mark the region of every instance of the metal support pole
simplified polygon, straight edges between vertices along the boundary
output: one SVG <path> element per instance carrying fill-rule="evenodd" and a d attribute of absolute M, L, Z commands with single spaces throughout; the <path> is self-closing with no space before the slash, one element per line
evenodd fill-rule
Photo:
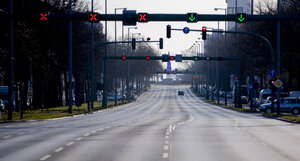
<path fill-rule="evenodd" d="M 124 103 L 124 70 L 125 72 L 124 66 L 124 62 L 122 62 L 122 103 Z M 122 41 L 124 41 L 124 26 L 122 21 Z M 122 44 L 122 48 L 121 52 L 122 52 L 121 54 L 123 57 L 124 53 L 124 44 Z"/>
<path fill-rule="evenodd" d="M 277 44 L 276 42 L 277 46 L 277 75 L 280 75 L 280 21 L 277 21 Z M 278 116 L 280 113 L 280 88 L 277 88 L 277 107 L 276 110 L 277 108 L 276 112 Z M 280 15 L 280 0 L 277 0 L 277 15 Z"/>
<path fill-rule="evenodd" d="M 117 60 L 115 60 L 115 85 L 114 83 L 115 89 L 115 106 L 117 106 Z M 115 41 L 117 41 L 117 25 L 115 20 Z M 115 56 L 117 56 L 117 44 L 115 44 Z M 115 15 L 116 13 L 116 8 L 115 10 Z"/>
<path fill-rule="evenodd" d="M 8 76 L 9 74 L 8 87 L 8 94 L 9 96 L 8 101 L 9 105 L 8 110 L 8 120 L 12 120 L 13 101 L 13 21 L 11 18 L 9 21 L 9 71 Z M 13 0 L 10 0 L 9 3 L 9 14 L 12 15 L 13 13 Z"/>
<path fill-rule="evenodd" d="M 73 99 L 72 92 L 72 21 L 69 21 L 69 107 L 68 111 L 70 115 L 72 112 Z M 69 0 L 69 14 L 72 14 L 72 0 Z"/>
<path fill-rule="evenodd" d="M 94 75 L 95 75 L 94 70 L 94 27 L 92 22 L 91 24 L 91 50 L 92 48 L 91 53 L 91 57 L 90 55 L 91 63 L 91 70 L 92 78 L 90 79 L 93 79 L 88 82 L 91 83 L 91 90 L 89 87 L 89 94 L 90 96 L 89 101 L 90 101 L 88 105 L 92 106 L 87 109 L 90 113 L 90 108 L 93 109 L 94 105 L 93 103 L 94 101 L 94 92 L 95 88 Z M 91 10 L 93 13 L 93 0 L 92 0 L 91 5 Z"/>
<path fill-rule="evenodd" d="M 219 87 L 220 89 L 219 84 L 219 63 L 220 62 L 216 61 L 216 83 L 217 97 L 217 104 L 221 103 L 218 101 L 220 101 L 219 98 Z M 217 37 L 217 56 L 219 56 L 219 33 L 216 34 L 218 34 Z M 218 23 L 218 32 L 220 28 L 219 27 L 219 20 Z"/>
<path fill-rule="evenodd" d="M 251 37 L 250 48 L 250 73 L 249 84 L 252 84 L 252 88 L 249 93 L 250 104 L 250 108 L 251 110 L 255 109 L 253 107 L 253 76 L 254 78 L 253 73 L 253 37 Z M 253 15 L 253 0 L 251 0 L 251 15 Z M 250 24 L 251 32 L 253 32 L 253 23 Z"/>
<path fill-rule="evenodd" d="M 103 93 L 102 106 L 103 108 L 107 108 L 107 71 L 106 69 L 107 61 L 108 60 L 104 59 L 104 64 L 103 62 L 104 66 L 103 70 L 104 76 L 103 84 L 104 88 Z M 107 42 L 107 21 L 105 21 L 105 43 Z M 105 0 L 105 15 L 107 15 L 107 0 Z M 107 56 L 107 45 L 105 44 L 105 56 Z"/>

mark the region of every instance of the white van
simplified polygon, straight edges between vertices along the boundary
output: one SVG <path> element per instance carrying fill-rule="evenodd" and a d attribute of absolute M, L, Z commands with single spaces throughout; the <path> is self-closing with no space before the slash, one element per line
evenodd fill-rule
<path fill-rule="evenodd" d="M 266 103 L 267 98 L 268 96 L 272 96 L 272 90 L 270 89 L 265 89 L 261 90 L 257 101 L 257 105 L 259 105 L 265 103 Z"/>

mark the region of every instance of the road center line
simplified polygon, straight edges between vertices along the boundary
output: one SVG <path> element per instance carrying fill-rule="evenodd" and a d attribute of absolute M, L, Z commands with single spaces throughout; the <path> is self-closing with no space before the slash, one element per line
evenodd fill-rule
<path fill-rule="evenodd" d="M 82 140 L 82 137 L 80 137 L 76 139 L 77 141 Z"/>
<path fill-rule="evenodd" d="M 168 158 L 169 156 L 169 154 L 167 153 L 163 153 L 162 159 L 163 158 Z"/>
<path fill-rule="evenodd" d="M 70 142 L 65 145 L 69 146 L 73 144 L 74 144 L 74 142 Z"/>
<path fill-rule="evenodd" d="M 53 152 L 59 152 L 65 148 L 61 147 L 57 149 Z"/>
<path fill-rule="evenodd" d="M 6 139 L 11 137 L 11 135 L 7 135 L 7 136 L 2 137 L 5 139 Z"/>
<path fill-rule="evenodd" d="M 51 157 L 51 155 L 47 155 L 41 158 L 39 159 L 41 160 L 45 160 Z"/>
<path fill-rule="evenodd" d="M 17 134 L 19 135 L 23 135 L 25 133 L 23 132 L 19 133 Z"/>
<path fill-rule="evenodd" d="M 83 136 L 89 136 L 91 134 L 87 133 Z"/>

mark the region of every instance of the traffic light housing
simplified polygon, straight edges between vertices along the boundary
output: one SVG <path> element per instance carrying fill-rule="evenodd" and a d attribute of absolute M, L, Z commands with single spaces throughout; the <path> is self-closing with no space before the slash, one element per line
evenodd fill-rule
<path fill-rule="evenodd" d="M 136 48 L 136 39 L 134 38 L 132 38 L 132 49 L 135 50 Z"/>
<path fill-rule="evenodd" d="M 99 22 L 99 13 L 94 12 L 90 12 L 88 15 L 88 21 L 94 23 L 95 22 Z"/>
<path fill-rule="evenodd" d="M 159 41 L 159 48 L 162 49 L 163 49 L 163 38 L 160 38 Z"/>
<path fill-rule="evenodd" d="M 138 20 L 137 18 L 138 22 L 148 22 L 148 13 L 138 13 Z"/>
<path fill-rule="evenodd" d="M 166 30 L 167 36 L 167 38 L 171 38 L 171 25 L 167 25 L 166 29 L 167 31 Z"/>
<path fill-rule="evenodd" d="M 170 59 L 169 55 L 165 54 L 163 54 L 162 57 L 162 62 L 168 62 Z"/>
<path fill-rule="evenodd" d="M 207 33 L 207 29 L 204 25 L 202 28 L 202 39 L 205 40 L 207 39 L 206 35 L 207 37 L 206 31 Z"/>
<path fill-rule="evenodd" d="M 136 26 L 137 17 L 136 10 L 123 10 L 123 25 L 126 26 Z"/>

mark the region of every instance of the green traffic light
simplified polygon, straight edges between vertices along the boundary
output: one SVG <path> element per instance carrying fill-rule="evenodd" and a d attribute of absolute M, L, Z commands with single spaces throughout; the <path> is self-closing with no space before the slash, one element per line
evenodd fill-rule
<path fill-rule="evenodd" d="M 194 60 L 197 61 L 199 60 L 198 57 L 194 57 Z"/>
<path fill-rule="evenodd" d="M 238 13 L 236 19 L 237 17 L 237 22 L 242 23 L 246 22 L 247 20 L 247 14 L 245 13 Z"/>

